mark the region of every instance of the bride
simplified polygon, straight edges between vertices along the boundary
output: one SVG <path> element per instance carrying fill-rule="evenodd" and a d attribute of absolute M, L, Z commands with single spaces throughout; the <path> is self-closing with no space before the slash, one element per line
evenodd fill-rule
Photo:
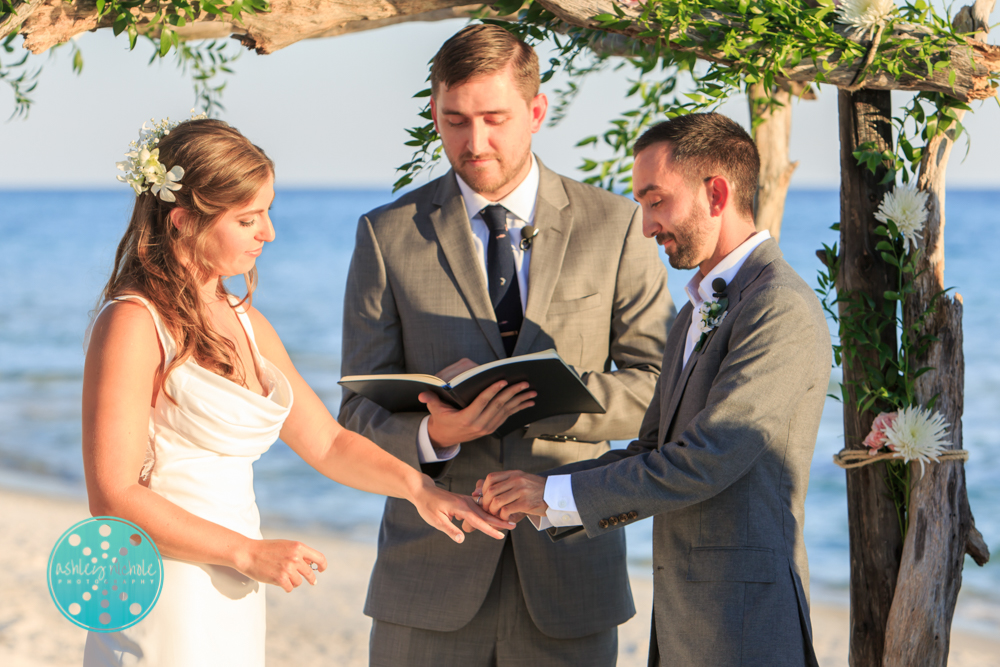
<path fill-rule="evenodd" d="M 252 484 L 252 464 L 279 437 L 308 463 L 332 480 L 366 491 L 409 500 L 421 517 L 459 543 L 465 535 L 452 519 L 462 520 L 499 540 L 512 525 L 485 514 L 471 499 L 441 490 L 430 479 L 365 438 L 341 427 L 297 372 L 273 327 L 249 302 L 256 281 L 255 260 L 275 234 L 268 211 L 274 197 L 272 161 L 235 129 L 217 120 L 194 119 L 173 126 L 166 122 L 144 129 L 121 168 L 137 196 L 128 228 L 117 249 L 112 275 L 103 293 L 104 305 L 94 321 L 85 366 L 83 393 L 83 453 L 90 508 L 94 516 L 116 516 L 136 523 L 150 535 L 164 557 L 163 586 L 159 600 L 146 618 L 121 632 L 89 632 L 83 664 L 179 666 L 264 665 L 265 583 L 290 591 L 305 580 L 314 585 L 327 564 L 324 555 L 300 542 L 262 538 Z M 222 278 L 239 274 L 246 278 L 249 295 L 241 300 L 227 293 Z M 521 407 L 515 399 L 497 416 L 498 424 Z"/>

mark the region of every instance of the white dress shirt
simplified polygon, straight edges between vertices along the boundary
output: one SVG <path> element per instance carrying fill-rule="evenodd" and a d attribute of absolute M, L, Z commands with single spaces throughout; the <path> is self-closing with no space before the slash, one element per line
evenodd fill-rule
<path fill-rule="evenodd" d="M 524 179 L 514 190 L 501 200 L 494 202 L 473 191 L 456 172 L 456 179 L 463 198 L 473 234 L 473 245 L 485 278 L 488 285 L 488 275 L 486 257 L 490 233 L 488 227 L 481 214 L 482 209 L 493 204 L 500 204 L 507 209 L 508 238 L 512 246 L 523 314 L 526 308 L 529 285 L 529 270 L 531 250 L 520 249 L 521 236 L 519 230 L 525 226 L 533 224 L 538 191 L 540 174 L 538 164 L 532 154 L 530 171 Z M 427 428 L 429 416 L 421 421 L 418 432 L 418 458 L 421 463 L 431 463 L 449 460 L 458 455 L 460 444 L 444 449 L 437 450 L 432 445 Z"/>
<path fill-rule="evenodd" d="M 698 308 L 705 302 L 713 299 L 712 283 L 717 278 L 722 278 L 728 285 L 743 266 L 749 254 L 770 237 L 769 231 L 765 230 L 754 234 L 727 255 L 704 278 L 697 272 L 684 289 L 694 310 L 686 338 L 683 361 L 686 365 L 701 334 L 697 326 Z M 546 479 L 543 498 L 548 506 L 545 517 L 528 516 L 539 531 L 551 527 L 582 525 L 573 494 L 570 475 L 553 475 Z"/>

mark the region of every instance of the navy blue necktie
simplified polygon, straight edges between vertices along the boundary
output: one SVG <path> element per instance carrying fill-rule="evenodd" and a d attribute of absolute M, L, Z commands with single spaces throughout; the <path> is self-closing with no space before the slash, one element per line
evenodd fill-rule
<path fill-rule="evenodd" d="M 506 220 L 507 209 L 500 205 L 489 205 L 480 212 L 490 232 L 487 253 L 487 270 L 490 296 L 507 356 L 512 355 L 523 319 L 520 295 L 515 263 Z"/>

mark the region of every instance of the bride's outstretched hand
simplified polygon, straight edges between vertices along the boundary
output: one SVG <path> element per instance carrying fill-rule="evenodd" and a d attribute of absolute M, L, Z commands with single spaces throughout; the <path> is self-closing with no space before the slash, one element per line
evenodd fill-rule
<path fill-rule="evenodd" d="M 445 533 L 457 543 L 464 542 L 464 533 L 453 521 L 464 521 L 463 525 L 476 529 L 496 539 L 503 539 L 506 535 L 500 530 L 509 530 L 516 525 L 488 514 L 477 505 L 471 496 L 462 496 L 439 489 L 429 477 L 424 476 L 424 482 L 412 501 L 422 518 L 430 525 Z"/>
<path fill-rule="evenodd" d="M 316 584 L 316 573 L 326 570 L 327 562 L 323 554 L 300 542 L 280 539 L 267 539 L 265 540 L 249 540 L 247 549 L 236 554 L 236 569 L 251 578 L 262 583 L 276 585 L 289 592 L 306 580 L 312 585 Z"/>

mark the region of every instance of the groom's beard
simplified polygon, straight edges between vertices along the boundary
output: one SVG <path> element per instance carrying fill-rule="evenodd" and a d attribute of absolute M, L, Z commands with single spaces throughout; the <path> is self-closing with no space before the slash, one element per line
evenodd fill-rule
<path fill-rule="evenodd" d="M 699 248 L 705 246 L 710 232 L 707 225 L 708 219 L 707 211 L 694 208 L 688 216 L 680 223 L 676 225 L 673 233 L 657 234 L 654 239 L 662 246 L 667 240 L 674 241 L 673 250 L 666 250 L 671 267 L 678 269 L 692 269 L 698 267 L 702 260 L 699 256 Z"/>

